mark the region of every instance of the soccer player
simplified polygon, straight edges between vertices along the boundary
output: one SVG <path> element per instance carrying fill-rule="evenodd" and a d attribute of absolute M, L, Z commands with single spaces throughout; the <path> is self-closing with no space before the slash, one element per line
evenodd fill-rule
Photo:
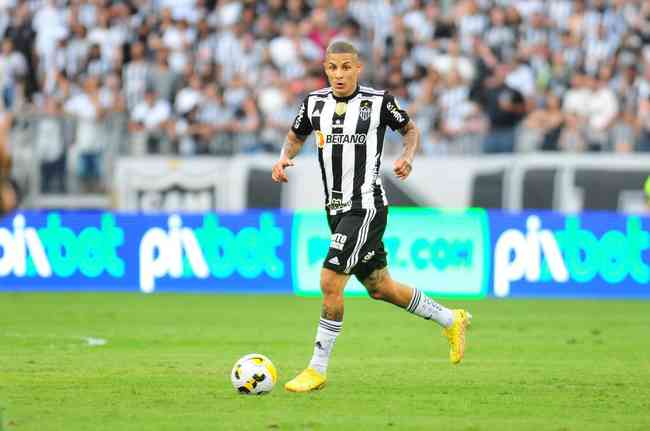
<path fill-rule="evenodd" d="M 443 327 L 443 332 L 449 341 L 451 362 L 457 364 L 463 359 L 465 347 L 465 332 L 472 316 L 464 310 L 450 310 L 433 301 L 420 290 L 393 280 L 388 272 L 386 254 L 382 240 L 387 221 L 388 203 L 379 175 L 385 129 L 389 126 L 403 135 L 404 151 L 394 165 L 394 174 L 404 181 L 412 171 L 412 162 L 419 144 L 419 130 L 389 93 L 359 85 L 358 79 L 363 67 L 356 48 L 347 42 L 335 41 L 327 48 L 324 66 L 331 87 L 312 92 L 302 102 L 278 160 L 273 167 L 272 177 L 275 182 L 288 182 L 286 168 L 294 165 L 292 160 L 298 153 L 310 133 L 314 132 L 325 195 L 325 203 L 328 223 L 332 233 L 330 247 L 321 271 L 320 285 L 323 296 L 322 310 L 315 341 L 313 356 L 307 369 L 285 384 L 287 391 L 306 392 L 321 388 L 326 382 L 326 372 L 335 341 L 342 328 L 344 310 L 343 291 L 351 275 L 355 275 L 365 287 L 372 298 L 389 302 L 423 318 L 433 320 Z"/>

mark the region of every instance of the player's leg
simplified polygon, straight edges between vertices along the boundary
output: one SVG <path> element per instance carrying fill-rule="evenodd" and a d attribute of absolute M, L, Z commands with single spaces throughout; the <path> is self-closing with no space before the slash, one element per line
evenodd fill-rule
<path fill-rule="evenodd" d="M 452 363 L 459 363 L 464 354 L 465 340 L 465 329 L 469 322 L 471 316 L 463 310 L 451 310 L 437 303 L 427 296 L 420 290 L 406 285 L 392 279 L 387 269 L 387 256 L 382 240 L 387 221 L 387 211 L 380 211 L 370 224 L 367 230 L 367 240 L 358 255 L 363 256 L 355 266 L 353 272 L 366 288 L 372 298 L 382 300 L 404 308 L 409 312 L 429 320 L 434 320 L 444 328 L 443 332 L 450 342 L 450 359 Z"/>
<path fill-rule="evenodd" d="M 321 289 L 323 296 L 323 301 L 321 315 L 314 344 L 313 354 L 308 367 L 295 378 L 285 384 L 286 389 L 293 392 L 306 392 L 319 389 L 325 384 L 328 364 L 337 336 L 341 333 L 344 309 L 343 292 L 350 275 L 339 273 L 325 267 L 321 271 Z"/>
<path fill-rule="evenodd" d="M 371 298 L 391 303 L 405 309 L 409 312 L 428 320 L 433 320 L 445 328 L 451 327 L 454 319 L 453 311 L 437 303 L 427 296 L 420 290 L 401 283 L 393 279 L 390 275 L 386 266 L 375 270 L 369 275 L 362 279 L 362 283 L 368 292 Z"/>
<path fill-rule="evenodd" d="M 396 305 L 406 309 L 410 312 L 426 319 L 434 320 L 447 329 L 451 326 L 454 319 L 453 312 L 430 299 L 418 289 L 407 286 L 392 279 L 387 271 L 387 254 L 382 239 L 387 224 L 388 208 L 377 210 L 376 216 L 368 223 L 365 236 L 366 240 L 355 255 L 359 257 L 354 263 L 352 271 L 359 280 L 366 288 L 372 298 L 382 300 Z"/>
<path fill-rule="evenodd" d="M 313 356 L 310 362 L 309 367 L 314 369 L 323 375 L 326 375 L 328 363 L 337 337 L 341 333 L 344 310 L 344 305 L 343 294 L 345 286 L 350 276 L 346 274 L 341 274 L 324 267 L 321 271 L 321 289 L 323 296 L 322 310 L 314 346 Z"/>
<path fill-rule="evenodd" d="M 328 253 L 323 264 L 320 283 L 323 296 L 323 304 L 315 341 L 313 355 L 308 368 L 284 386 L 287 390 L 297 392 L 305 392 L 320 388 L 325 384 L 327 368 L 329 361 L 337 336 L 341 333 L 344 308 L 343 301 L 343 292 L 346 284 L 350 277 L 349 272 L 351 256 L 358 255 L 361 246 L 365 241 L 365 237 L 362 233 L 362 227 L 367 226 L 370 222 L 372 214 L 361 211 L 351 211 L 335 216 L 328 215 L 328 222 L 333 235 Z"/>
<path fill-rule="evenodd" d="M 359 277 L 370 296 L 374 299 L 385 301 L 405 309 L 409 312 L 428 320 L 434 320 L 444 328 L 443 333 L 448 339 L 450 346 L 450 361 L 455 364 L 459 363 L 463 358 L 465 349 L 465 337 L 466 327 L 470 324 L 471 315 L 464 310 L 451 310 L 435 302 L 419 289 L 410 287 L 395 280 L 391 277 L 386 266 L 374 270 L 364 278 L 363 274 Z"/>

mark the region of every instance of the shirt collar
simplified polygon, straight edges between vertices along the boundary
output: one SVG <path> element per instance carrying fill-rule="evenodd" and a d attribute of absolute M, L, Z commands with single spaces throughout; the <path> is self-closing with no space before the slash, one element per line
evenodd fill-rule
<path fill-rule="evenodd" d="M 332 94 L 333 98 L 338 102 L 347 102 L 353 98 L 359 93 L 360 89 L 359 85 L 358 84 L 354 92 L 347 96 L 341 97 L 336 96 L 333 91 Z"/>

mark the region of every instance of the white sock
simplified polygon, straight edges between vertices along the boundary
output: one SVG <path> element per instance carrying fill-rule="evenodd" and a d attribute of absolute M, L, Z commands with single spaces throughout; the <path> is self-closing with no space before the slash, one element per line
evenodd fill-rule
<path fill-rule="evenodd" d="M 311 360 L 309 366 L 319 372 L 320 374 L 325 375 L 327 370 L 329 359 L 337 337 L 341 331 L 342 326 L 342 322 L 325 319 L 321 317 L 318 326 L 313 355 Z"/>
<path fill-rule="evenodd" d="M 415 314 L 428 320 L 434 320 L 442 326 L 446 328 L 450 326 L 453 322 L 453 311 L 442 306 L 431 299 L 419 290 L 420 289 L 413 288 L 413 295 L 411 300 L 406 309 L 408 312 Z"/>

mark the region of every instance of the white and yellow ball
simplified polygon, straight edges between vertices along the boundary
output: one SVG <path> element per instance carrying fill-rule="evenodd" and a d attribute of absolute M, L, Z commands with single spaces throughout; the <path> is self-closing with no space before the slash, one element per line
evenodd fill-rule
<path fill-rule="evenodd" d="M 233 367 L 231 373 L 231 381 L 233 386 L 240 394 L 253 395 L 260 395 L 268 393 L 272 390 L 277 380 L 277 371 L 270 359 L 263 355 L 254 353 L 245 356 L 238 360 Z"/>

